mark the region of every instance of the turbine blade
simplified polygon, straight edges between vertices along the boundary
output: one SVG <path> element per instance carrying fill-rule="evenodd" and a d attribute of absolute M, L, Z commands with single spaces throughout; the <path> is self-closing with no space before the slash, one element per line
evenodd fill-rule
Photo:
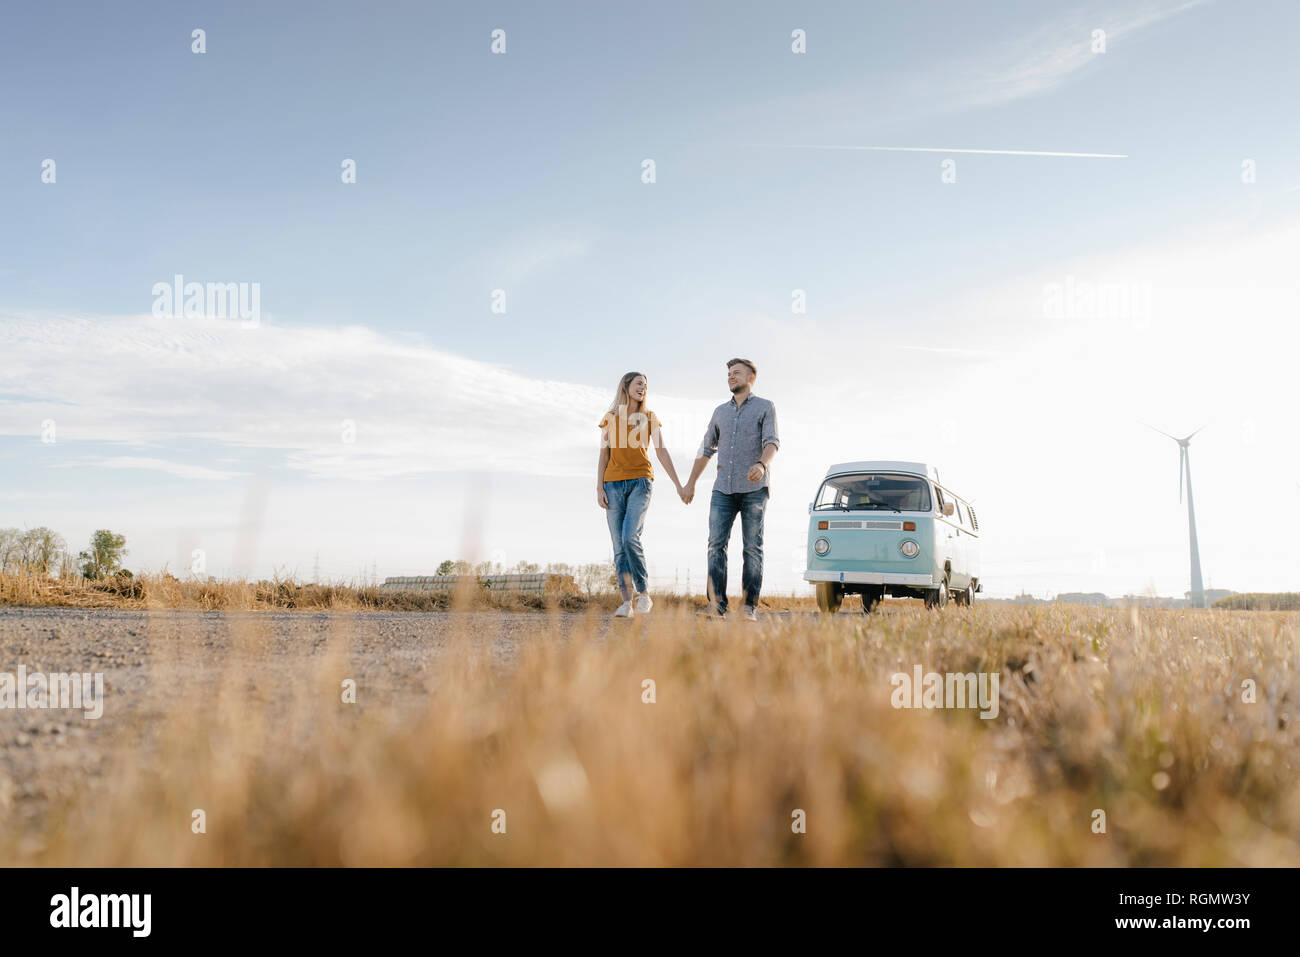
<path fill-rule="evenodd" d="M 1153 430 L 1174 440 L 1179 441 L 1176 437 L 1162 430 L 1156 428 L 1152 426 L 1147 423 L 1142 423 Z"/>
<path fill-rule="evenodd" d="M 1203 425 L 1192 433 L 1188 435 L 1185 439 L 1180 440 L 1184 442 L 1188 441 L 1207 426 Z"/>

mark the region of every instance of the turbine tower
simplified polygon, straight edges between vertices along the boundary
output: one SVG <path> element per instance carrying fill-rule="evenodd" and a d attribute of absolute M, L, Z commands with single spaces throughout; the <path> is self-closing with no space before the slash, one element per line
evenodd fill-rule
<path fill-rule="evenodd" d="M 1178 444 L 1180 451 L 1180 504 L 1182 500 L 1183 484 L 1186 481 L 1190 550 L 1190 583 L 1189 602 L 1192 607 L 1204 607 L 1204 594 L 1194 511 L 1190 471 L 1189 444 L 1192 437 L 1204 428 L 1203 426 L 1192 433 L 1181 439 L 1153 427 L 1154 430 L 1172 439 Z"/>

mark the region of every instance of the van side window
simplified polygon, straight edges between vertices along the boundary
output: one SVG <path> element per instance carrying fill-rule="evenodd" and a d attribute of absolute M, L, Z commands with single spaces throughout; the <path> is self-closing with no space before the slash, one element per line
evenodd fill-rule
<path fill-rule="evenodd" d="M 935 488 L 936 498 L 941 515 L 942 513 L 946 502 L 942 489 L 936 485 Z"/>
<path fill-rule="evenodd" d="M 958 500 L 956 504 L 956 511 L 959 524 L 969 527 L 969 523 L 966 511 L 966 507 Z"/>

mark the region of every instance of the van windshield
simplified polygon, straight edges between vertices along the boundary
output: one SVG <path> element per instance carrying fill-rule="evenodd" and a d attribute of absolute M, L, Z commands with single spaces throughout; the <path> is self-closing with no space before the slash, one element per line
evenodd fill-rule
<path fill-rule="evenodd" d="M 932 508 L 928 482 L 921 477 L 884 473 L 841 474 L 825 480 L 814 503 L 814 509 L 874 509 L 914 511 L 928 511 Z"/>

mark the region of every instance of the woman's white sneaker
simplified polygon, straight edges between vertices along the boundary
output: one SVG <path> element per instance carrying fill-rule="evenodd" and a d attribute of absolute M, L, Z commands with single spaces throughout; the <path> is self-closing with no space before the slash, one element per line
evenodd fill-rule
<path fill-rule="evenodd" d="M 621 604 L 614 614 L 614 617 L 622 617 L 629 618 L 634 617 L 633 605 L 631 601 L 626 601 L 622 604 Z"/>
<path fill-rule="evenodd" d="M 648 593 L 641 593 L 635 597 L 635 611 L 639 614 L 645 614 L 650 612 L 653 606 L 653 602 Z"/>

